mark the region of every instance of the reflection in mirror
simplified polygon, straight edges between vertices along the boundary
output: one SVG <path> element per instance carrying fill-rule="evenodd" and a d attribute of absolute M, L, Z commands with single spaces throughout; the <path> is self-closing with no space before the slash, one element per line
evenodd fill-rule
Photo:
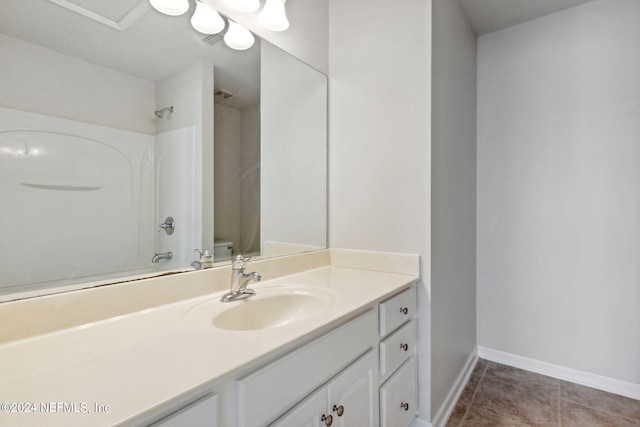
<path fill-rule="evenodd" d="M 326 247 L 326 77 L 266 42 L 258 40 L 248 51 L 236 52 L 219 42 L 220 37 L 199 35 L 189 24 L 189 14 L 170 18 L 151 9 L 147 0 L 125 0 L 117 2 L 82 2 L 71 0 L 3 0 L 0 6 L 0 49 L 4 61 L 0 71 L 0 195 L 4 209 L 0 230 L 0 301 L 191 269 L 195 248 L 217 252 L 216 263 L 236 253 L 272 256 Z"/>
<path fill-rule="evenodd" d="M 214 134 L 214 256 L 217 262 L 230 260 L 233 254 L 259 255 L 260 247 L 260 100 L 259 93 L 250 97 L 245 94 L 233 93 L 220 85 L 215 95 Z"/>
<path fill-rule="evenodd" d="M 322 248 L 326 243 L 326 228 L 318 226 L 326 223 L 326 157 L 327 89 L 325 77 L 272 45 L 264 43 L 261 55 L 261 94 L 262 145 L 261 216 L 262 254 L 272 256 Z"/>

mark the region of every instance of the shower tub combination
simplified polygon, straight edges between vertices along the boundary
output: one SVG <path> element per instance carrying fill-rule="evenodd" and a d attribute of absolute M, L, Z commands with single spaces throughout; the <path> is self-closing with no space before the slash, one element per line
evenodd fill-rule
<path fill-rule="evenodd" d="M 117 277 L 132 276 L 186 267 L 193 259 L 193 247 L 201 247 L 202 226 L 199 213 L 202 205 L 200 188 L 201 168 L 195 166 L 202 148 L 195 142 L 193 126 L 167 131 L 155 136 L 0 107 L 0 199 L 4 208 L 0 228 L 3 243 L 0 247 L 0 294 L 14 293 L 18 290 L 27 292 L 46 287 L 111 280 Z M 168 215 L 176 220 L 175 232 L 171 235 L 159 231 L 158 227 Z M 150 262 L 156 252 L 173 252 L 173 259 L 154 263 Z"/>

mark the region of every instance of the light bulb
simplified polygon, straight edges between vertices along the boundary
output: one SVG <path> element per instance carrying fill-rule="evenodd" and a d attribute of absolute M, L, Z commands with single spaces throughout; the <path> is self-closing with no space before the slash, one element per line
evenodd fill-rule
<path fill-rule="evenodd" d="M 232 9 L 243 12 L 252 12 L 257 10 L 260 6 L 260 0 L 226 0 L 226 2 Z"/>
<path fill-rule="evenodd" d="M 202 2 L 198 0 L 196 3 L 196 9 L 191 19 L 191 24 L 196 31 L 206 34 L 216 34 L 222 31 L 225 26 L 225 22 L 218 12 Z"/>
<path fill-rule="evenodd" d="M 189 8 L 189 4 L 188 0 L 150 0 L 150 4 L 158 11 L 164 14 L 172 16 L 176 16 L 181 15 L 187 12 Z"/>
<path fill-rule="evenodd" d="M 263 9 L 257 17 L 260 24 L 267 29 L 274 31 L 285 31 L 289 26 L 289 22 L 287 19 L 284 5 L 287 0 L 267 0 Z"/>
<path fill-rule="evenodd" d="M 224 36 L 224 40 L 227 45 L 231 48 L 237 50 L 244 50 L 248 49 L 253 45 L 255 40 L 253 34 L 249 31 L 235 22 L 229 19 L 229 28 Z"/>

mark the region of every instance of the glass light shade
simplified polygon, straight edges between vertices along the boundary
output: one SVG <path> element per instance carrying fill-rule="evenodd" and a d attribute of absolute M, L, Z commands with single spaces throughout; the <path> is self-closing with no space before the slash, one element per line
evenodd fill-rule
<path fill-rule="evenodd" d="M 150 3 L 154 9 L 164 14 L 172 16 L 178 16 L 183 14 L 187 12 L 189 8 L 189 4 L 188 0 L 150 0 Z"/>
<path fill-rule="evenodd" d="M 266 0 L 264 8 L 258 15 L 258 22 L 265 28 L 274 31 L 285 31 L 289 26 L 289 22 L 286 16 L 285 5 L 286 0 Z"/>
<path fill-rule="evenodd" d="M 224 37 L 224 42 L 231 48 L 237 50 L 245 50 L 250 48 L 254 43 L 255 39 L 252 33 L 232 20 L 229 20 L 229 27 Z"/>
<path fill-rule="evenodd" d="M 191 19 L 191 24 L 196 31 L 206 34 L 216 34 L 224 30 L 225 25 L 225 21 L 219 14 L 219 13 L 207 5 L 200 1 L 196 1 L 196 9 Z"/>
<path fill-rule="evenodd" d="M 243 12 L 253 12 L 257 10 L 260 6 L 260 0 L 226 0 L 226 2 L 232 9 Z"/>

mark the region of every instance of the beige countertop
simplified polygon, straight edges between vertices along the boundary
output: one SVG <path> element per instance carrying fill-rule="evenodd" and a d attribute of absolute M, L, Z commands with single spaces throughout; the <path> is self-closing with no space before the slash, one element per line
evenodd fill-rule
<path fill-rule="evenodd" d="M 233 331 L 216 328 L 211 321 L 216 313 L 242 302 L 224 303 L 218 302 L 222 292 L 213 293 L 0 344 L 0 425 L 59 425 L 70 426 L 134 424 L 177 399 L 193 396 L 287 350 L 334 328 L 339 324 L 362 313 L 374 304 L 405 288 L 418 279 L 417 257 L 413 256 L 393 272 L 369 270 L 373 264 L 354 259 L 352 266 L 339 255 L 332 256 L 332 264 L 261 282 L 253 287 L 259 296 L 270 288 L 296 285 L 300 287 L 321 288 L 332 298 L 330 306 L 320 313 L 287 325 L 270 328 L 245 331 Z M 411 265 L 410 271 L 397 272 L 403 265 Z M 108 412 L 96 412 L 97 406 L 109 407 Z"/>

